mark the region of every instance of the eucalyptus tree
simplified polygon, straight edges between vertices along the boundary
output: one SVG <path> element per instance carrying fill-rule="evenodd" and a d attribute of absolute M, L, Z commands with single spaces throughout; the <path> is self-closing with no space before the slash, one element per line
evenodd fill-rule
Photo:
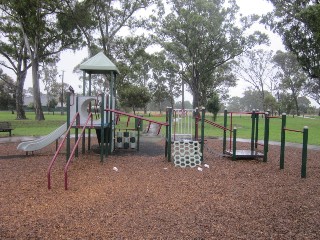
<path fill-rule="evenodd" d="M 320 0 L 298 0 L 294 1 L 272 0 L 267 0 L 274 5 L 274 11 L 266 15 L 263 21 L 266 25 L 270 26 L 273 31 L 279 34 L 282 38 L 282 40 L 287 49 L 295 54 L 299 62 L 311 78 L 315 79 L 316 82 L 320 77 L 320 24 L 319 26 L 320 18 Z"/>
<path fill-rule="evenodd" d="M 6 13 L 3 9 L 3 2 L 0 2 L 0 32 L 1 36 L 0 41 L 0 55 L 4 58 L 0 63 L 1 66 L 13 72 L 16 77 L 14 82 L 15 88 L 15 99 L 16 119 L 26 119 L 25 112 L 23 108 L 23 91 L 24 85 L 26 78 L 28 69 L 31 67 L 30 60 L 28 56 L 26 47 L 19 25 L 11 20 L 11 16 Z"/>
<path fill-rule="evenodd" d="M 3 71 L 0 67 L 0 110 L 12 110 L 14 109 L 15 97 L 15 87 L 13 79 L 3 72 Z"/>
<path fill-rule="evenodd" d="M 262 107 L 259 109 L 265 111 L 268 109 L 265 105 L 265 95 L 266 91 L 273 92 L 277 87 L 278 83 L 276 82 L 274 66 L 272 62 L 273 58 L 273 51 L 267 51 L 260 49 L 256 50 L 252 50 L 247 52 L 237 59 L 237 63 L 234 68 L 235 73 L 237 74 L 238 78 L 250 84 L 250 88 L 258 93 L 259 97 L 257 100 L 259 101 Z"/>
<path fill-rule="evenodd" d="M 308 78 L 306 74 L 301 67 L 295 55 L 289 52 L 277 51 L 274 57 L 273 56 L 273 61 L 277 67 L 278 71 L 277 73 L 277 77 L 280 81 L 279 89 L 286 92 L 290 93 L 294 102 L 296 112 L 299 117 L 300 113 L 298 100 L 303 90 L 305 84 Z"/>
<path fill-rule="evenodd" d="M 162 99 L 162 102 L 167 99 L 173 109 L 175 102 L 175 98 L 180 97 L 182 89 L 181 88 L 181 79 L 178 71 L 179 71 L 178 65 L 166 58 L 166 56 L 162 50 L 160 52 L 153 54 L 151 60 L 151 65 L 152 73 L 150 77 L 151 81 L 150 88 L 152 92 L 157 94 L 157 99 Z"/>
<path fill-rule="evenodd" d="M 235 0 L 231 0 L 227 3 L 223 0 L 196 0 L 192 1 L 174 0 L 170 0 L 171 12 L 162 19 L 157 19 L 158 25 L 157 32 L 158 38 L 158 42 L 166 51 L 170 58 L 179 63 L 180 73 L 183 80 L 187 83 L 191 90 L 193 95 L 193 108 L 200 105 L 205 105 L 207 97 L 205 91 L 213 85 L 215 85 L 216 78 L 213 77 L 218 68 L 242 53 L 259 43 L 263 43 L 267 41 L 267 36 L 257 31 L 251 34 L 246 34 L 246 31 L 258 20 L 258 16 L 254 15 L 240 18 L 240 24 L 238 24 L 236 17 L 239 9 Z"/>
<path fill-rule="evenodd" d="M 30 60 L 32 71 L 33 93 L 35 112 L 36 113 L 35 120 L 44 120 L 43 111 L 41 105 L 39 81 L 39 63 L 42 62 L 57 60 L 57 53 L 58 53 L 68 48 L 75 48 L 82 37 L 76 29 L 64 28 L 64 25 L 59 22 L 59 16 L 64 10 L 64 2 L 49 0 L 27 0 L 23 1 L 15 0 L 2 0 L 0 3 L 1 10 L 9 20 L 15 23 L 18 28 L 16 29 L 23 38 L 23 43 L 26 49 L 28 57 Z"/>

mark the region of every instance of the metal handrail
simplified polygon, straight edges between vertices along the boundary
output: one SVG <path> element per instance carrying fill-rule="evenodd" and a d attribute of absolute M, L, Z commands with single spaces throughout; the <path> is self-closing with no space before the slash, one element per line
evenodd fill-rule
<path fill-rule="evenodd" d="M 153 120 L 143 117 L 127 113 L 112 109 L 105 109 L 105 111 L 113 112 L 118 114 L 123 115 L 130 117 L 132 117 L 138 119 L 147 121 L 153 123 L 165 126 L 169 126 L 169 123 L 164 122 L 160 122 Z"/>
<path fill-rule="evenodd" d="M 68 128 L 64 137 L 62 141 L 58 147 L 55 154 L 50 163 L 47 171 L 48 185 L 48 189 L 51 189 L 51 170 L 55 161 L 56 161 L 58 155 L 67 137 L 67 133 L 70 132 L 71 129 L 76 119 L 80 116 L 79 113 L 76 113 L 71 122 L 69 128 Z"/>
<path fill-rule="evenodd" d="M 92 116 L 93 116 L 92 111 L 88 116 L 88 117 L 82 128 L 82 130 L 80 134 L 80 136 L 75 144 L 73 149 L 67 162 L 64 169 L 65 185 L 65 190 L 69 189 L 68 188 L 68 178 L 67 174 L 68 168 L 70 164 L 72 159 L 74 158 L 75 152 L 83 134 L 87 126 L 90 119 L 91 119 L 91 128 L 93 127 L 93 123 Z"/>

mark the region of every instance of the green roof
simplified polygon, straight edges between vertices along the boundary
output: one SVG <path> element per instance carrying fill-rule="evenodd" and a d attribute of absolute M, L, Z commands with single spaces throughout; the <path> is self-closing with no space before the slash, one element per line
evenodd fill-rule
<path fill-rule="evenodd" d="M 80 64 L 80 70 L 82 70 L 88 73 L 93 74 L 103 74 L 111 72 L 115 72 L 119 74 L 119 70 L 103 52 L 100 52 L 86 61 L 84 63 Z"/>

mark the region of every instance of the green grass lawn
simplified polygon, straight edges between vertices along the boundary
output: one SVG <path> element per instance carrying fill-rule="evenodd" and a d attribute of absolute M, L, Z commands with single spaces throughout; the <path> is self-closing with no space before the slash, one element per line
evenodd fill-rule
<path fill-rule="evenodd" d="M 67 115 L 61 115 L 60 112 L 55 114 L 56 115 L 45 113 L 45 121 L 34 121 L 35 117 L 33 112 L 26 112 L 28 120 L 15 120 L 16 115 L 8 111 L 2 111 L 0 114 L 0 121 L 9 121 L 14 129 L 12 134 L 15 136 L 42 136 L 47 134 L 54 130 L 61 125 L 66 122 Z M 308 143 L 314 145 L 320 145 L 320 118 L 316 117 L 310 118 L 294 117 L 287 115 L 287 128 L 299 130 L 302 130 L 304 126 L 308 126 L 309 132 L 309 138 Z M 237 127 L 237 137 L 240 138 L 250 139 L 251 135 L 251 115 L 233 116 L 233 127 Z M 281 119 L 270 119 L 270 141 L 280 141 L 281 125 Z M 223 131 L 205 123 L 205 137 L 222 137 Z M 302 143 L 302 133 L 286 132 L 286 142 Z M 127 129 L 125 128 L 134 128 L 135 119 L 131 118 L 128 127 L 126 125 L 128 117 L 122 116 L 118 128 Z M 259 139 L 262 140 L 264 136 L 264 118 L 259 118 Z M 165 116 L 160 117 L 150 117 L 150 119 L 161 122 L 165 122 Z M 218 116 L 216 123 L 223 125 L 223 116 Z M 142 126 L 145 128 L 149 125 L 145 121 Z M 206 117 L 208 120 L 212 120 L 211 116 L 207 115 Z M 0 136 L 5 136 L 9 133 L 0 133 Z M 228 117 L 228 127 L 230 127 L 230 117 Z M 165 128 L 163 126 L 162 133 L 165 133 Z"/>

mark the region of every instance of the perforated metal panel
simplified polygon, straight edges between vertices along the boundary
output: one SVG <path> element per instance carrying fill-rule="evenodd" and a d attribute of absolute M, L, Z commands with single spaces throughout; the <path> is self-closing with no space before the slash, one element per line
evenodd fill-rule
<path fill-rule="evenodd" d="M 173 152 L 173 157 L 175 166 L 178 166 L 183 168 L 188 167 L 193 167 L 200 166 L 201 164 L 201 157 L 202 153 L 200 151 L 200 145 L 198 141 L 174 141 Z"/>

